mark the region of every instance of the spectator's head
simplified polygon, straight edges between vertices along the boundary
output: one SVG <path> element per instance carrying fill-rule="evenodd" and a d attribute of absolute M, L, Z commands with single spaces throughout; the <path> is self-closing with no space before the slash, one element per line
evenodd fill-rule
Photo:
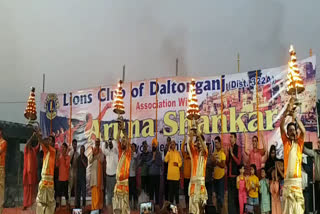
<path fill-rule="evenodd" d="M 292 122 L 290 122 L 287 126 L 287 134 L 290 140 L 295 140 L 296 138 L 297 132 L 296 123 Z"/>
<path fill-rule="evenodd" d="M 237 135 L 236 133 L 230 133 L 230 143 L 232 146 L 236 143 Z"/>
<path fill-rule="evenodd" d="M 60 129 L 61 134 L 62 133 L 64 133 L 64 130 L 62 126 Z"/>
<path fill-rule="evenodd" d="M 110 150 L 113 149 L 113 145 L 112 138 L 109 138 L 108 143 L 108 147 L 109 145 Z"/>
<path fill-rule="evenodd" d="M 170 144 L 171 142 L 171 137 L 168 136 L 167 139 L 167 144 Z"/>
<path fill-rule="evenodd" d="M 84 155 L 85 151 L 85 146 L 83 145 L 81 145 L 80 152 L 81 155 Z"/>
<path fill-rule="evenodd" d="M 266 176 L 266 173 L 265 168 L 262 168 L 261 171 L 261 177 L 263 180 Z"/>
<path fill-rule="evenodd" d="M 143 152 L 147 152 L 148 146 L 147 141 L 143 141 L 142 144 L 143 148 Z"/>
<path fill-rule="evenodd" d="M 175 140 L 172 140 L 170 144 L 170 148 L 171 150 L 175 150 L 176 146 L 176 144 Z"/>
<path fill-rule="evenodd" d="M 152 150 L 154 153 L 157 149 L 158 145 L 157 139 L 155 138 L 153 138 L 152 143 Z"/>
<path fill-rule="evenodd" d="M 64 143 L 62 145 L 62 154 L 65 155 L 66 155 L 68 146 L 66 145 L 68 144 Z"/>
<path fill-rule="evenodd" d="M 258 137 L 257 136 L 253 136 L 252 139 L 253 148 L 256 149 L 258 148 Z"/>
<path fill-rule="evenodd" d="M 255 164 L 251 164 L 250 167 L 250 174 L 252 175 L 256 175 L 256 165 Z"/>
<path fill-rule="evenodd" d="M 217 138 L 216 136 L 214 140 L 215 144 L 215 149 L 217 149 L 217 151 L 220 151 L 221 147 L 221 139 L 218 135 Z"/>
<path fill-rule="evenodd" d="M 271 160 L 275 160 L 276 158 L 276 146 L 275 145 L 271 145 L 269 153 L 269 159 Z"/>
<path fill-rule="evenodd" d="M 51 134 L 48 138 L 48 142 L 51 147 L 55 147 L 55 137 L 52 135 Z M 41 137 L 42 137 L 42 136 L 41 135 Z"/>
<path fill-rule="evenodd" d="M 77 149 L 77 140 L 75 139 L 73 139 L 72 144 L 73 150 L 76 151 Z"/>
<path fill-rule="evenodd" d="M 132 152 L 135 153 L 136 151 L 136 147 L 137 147 L 135 143 L 132 143 L 131 146 Z"/>
<path fill-rule="evenodd" d="M 86 122 L 89 122 L 87 121 L 92 120 L 92 115 L 93 114 L 90 113 L 86 114 Z"/>
<path fill-rule="evenodd" d="M 95 146 L 97 149 L 100 148 L 100 139 L 98 137 L 95 141 Z"/>
<path fill-rule="evenodd" d="M 245 168 L 243 164 L 240 164 L 238 168 L 241 175 L 243 175 L 245 171 Z"/>
<path fill-rule="evenodd" d="M 284 160 L 283 159 L 279 159 L 281 160 L 277 161 L 277 163 L 279 166 L 279 171 L 280 169 L 283 173 L 284 169 Z"/>

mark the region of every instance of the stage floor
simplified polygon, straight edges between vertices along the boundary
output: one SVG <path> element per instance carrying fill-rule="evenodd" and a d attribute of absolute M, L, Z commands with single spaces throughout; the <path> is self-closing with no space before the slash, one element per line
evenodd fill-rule
<path fill-rule="evenodd" d="M 33 214 L 37 213 L 35 211 L 30 209 L 24 210 L 21 209 L 23 208 L 6 208 L 3 210 L 3 214 Z M 55 214 L 70 214 L 66 208 L 64 207 L 63 206 L 60 210 L 56 210 Z M 87 207 L 85 214 L 86 213 L 90 214 L 90 207 Z M 139 211 L 132 211 L 129 213 L 134 214 L 139 214 Z M 102 214 L 107 214 L 107 209 L 104 209 Z"/>

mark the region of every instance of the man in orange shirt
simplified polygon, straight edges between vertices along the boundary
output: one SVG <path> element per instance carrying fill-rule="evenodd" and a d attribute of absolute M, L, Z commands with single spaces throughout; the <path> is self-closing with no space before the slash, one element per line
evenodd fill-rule
<path fill-rule="evenodd" d="M 0 129 L 0 214 L 2 214 L 4 201 L 5 177 L 5 160 L 7 148 L 7 144 L 6 140 L 3 139 L 3 131 L 1 127 Z"/>
<path fill-rule="evenodd" d="M 208 150 L 205 141 L 204 136 L 198 131 L 195 142 L 193 140 L 195 132 L 191 130 L 189 132 L 189 137 L 187 147 L 189 153 L 191 157 L 191 178 L 189 186 L 189 195 L 190 199 L 189 204 L 189 213 L 197 214 L 202 212 L 206 204 L 208 197 L 207 191 L 205 185 L 205 180 L 206 166 L 208 155 Z"/>
<path fill-rule="evenodd" d="M 186 206 L 188 209 L 189 205 L 189 194 L 188 192 L 190 180 L 191 174 L 191 158 L 188 152 L 185 151 L 185 149 L 186 135 L 183 140 L 181 150 L 182 154 L 184 167 L 183 166 L 184 176 L 184 188 L 185 200 Z"/>
<path fill-rule="evenodd" d="M 41 175 L 41 180 L 39 184 L 38 192 L 36 200 L 37 204 L 36 213 L 39 214 L 54 214 L 55 210 L 56 202 L 54 196 L 54 172 L 56 155 L 56 151 L 54 147 L 52 145 L 49 145 L 49 139 L 47 138 L 42 140 L 42 136 L 40 132 L 38 138 L 40 141 L 41 146 L 44 154 L 43 157 L 43 163 Z"/>
<path fill-rule="evenodd" d="M 67 208 L 69 208 L 69 203 L 68 184 L 69 177 L 70 163 L 70 157 L 67 153 L 67 151 L 68 147 L 66 143 L 63 143 L 62 146 L 62 153 L 58 158 L 56 162 L 56 166 L 59 167 L 59 179 L 58 188 L 58 199 L 59 203 L 58 204 L 60 208 L 61 204 L 61 198 L 64 196 L 66 200 Z"/>
<path fill-rule="evenodd" d="M 132 156 L 130 143 L 126 133 L 124 131 L 124 123 L 122 122 L 120 123 L 119 124 L 119 131 L 117 137 L 119 156 L 119 161 L 117 166 L 116 177 L 116 184 L 114 190 L 114 195 L 112 201 L 114 213 L 125 214 L 130 214 L 129 191 L 129 184 L 128 182 L 130 170 L 131 154 Z M 121 139 L 121 143 L 120 141 L 120 137 L 121 131 L 124 135 L 125 136 Z"/>
<path fill-rule="evenodd" d="M 37 178 L 37 154 L 39 150 L 40 147 L 38 143 L 35 147 L 32 146 L 32 142 L 35 137 L 37 136 L 37 132 L 34 132 L 31 137 L 28 141 L 25 147 L 24 152 L 24 159 L 23 180 L 23 210 L 24 210 L 33 205 L 34 202 L 36 197 L 36 186 L 38 181 Z"/>
<path fill-rule="evenodd" d="M 304 144 L 305 134 L 305 129 L 301 121 L 296 117 L 296 113 L 289 104 L 286 110 L 283 115 L 280 126 L 281 136 L 283 142 L 284 150 L 284 179 L 283 196 L 284 202 L 283 213 L 285 214 L 289 213 L 292 214 L 304 214 L 304 200 L 302 186 L 302 176 L 301 172 L 302 164 L 302 156 Z M 290 122 L 287 126 L 287 134 L 285 128 L 285 121 L 287 116 L 291 116 L 294 122 Z M 298 134 L 298 129 L 300 130 L 300 134 Z"/>
<path fill-rule="evenodd" d="M 89 158 L 89 163 L 91 163 L 91 172 L 90 183 L 92 195 L 92 210 L 101 210 L 103 206 L 103 196 L 102 192 L 103 188 L 103 166 L 104 156 L 101 149 L 100 148 L 100 139 L 98 138 L 96 139 L 95 140 L 95 146 L 92 150 L 92 154 Z"/>

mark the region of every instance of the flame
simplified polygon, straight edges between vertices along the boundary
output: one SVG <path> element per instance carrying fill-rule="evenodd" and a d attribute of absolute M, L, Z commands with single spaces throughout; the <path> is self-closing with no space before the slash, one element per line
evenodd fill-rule
<path fill-rule="evenodd" d="M 200 117 L 200 113 L 199 109 L 198 102 L 196 95 L 196 91 L 195 82 L 193 78 L 190 85 L 190 88 L 188 100 L 187 117 L 190 118 L 194 117 L 198 118 Z"/>
<path fill-rule="evenodd" d="M 118 86 L 116 90 L 116 93 L 113 103 L 114 110 L 117 110 L 124 111 L 123 93 L 122 90 L 122 81 L 120 80 L 117 85 Z"/>
<path fill-rule="evenodd" d="M 287 92 L 290 94 L 295 94 L 296 92 L 301 93 L 304 89 L 303 81 L 301 77 L 300 76 L 299 67 L 298 69 L 296 53 L 293 47 L 293 45 L 290 45 L 289 54 L 290 52 L 290 60 L 288 63 L 288 70 L 287 79 L 288 77 L 287 84 Z"/>

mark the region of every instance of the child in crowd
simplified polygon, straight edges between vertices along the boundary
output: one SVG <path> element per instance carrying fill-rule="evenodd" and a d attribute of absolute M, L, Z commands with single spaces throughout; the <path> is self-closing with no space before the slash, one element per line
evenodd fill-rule
<path fill-rule="evenodd" d="M 261 213 L 264 214 L 269 214 L 271 208 L 270 205 L 270 201 L 269 186 L 269 182 L 267 178 L 266 177 L 266 172 L 264 168 L 262 168 L 261 171 L 260 189 L 261 199 Z"/>
<path fill-rule="evenodd" d="M 244 165 L 240 165 L 239 168 L 240 174 L 241 175 L 237 176 L 237 185 L 239 201 L 240 214 L 243 214 L 244 212 L 244 206 L 247 202 L 246 184 L 247 180 L 244 175 L 245 170 Z"/>
<path fill-rule="evenodd" d="M 279 185 L 280 187 L 277 174 L 277 170 L 273 170 L 272 173 L 272 181 L 270 183 L 270 191 L 272 199 L 272 214 L 281 214 L 281 204 L 280 200 Z"/>
<path fill-rule="evenodd" d="M 253 164 L 251 164 L 250 167 L 250 175 L 247 181 L 247 185 L 246 185 L 249 197 L 248 202 L 248 204 L 253 206 L 254 208 L 254 213 L 258 213 L 259 207 L 259 188 L 260 182 L 259 184 L 259 179 L 256 175 L 257 171 L 256 170 L 256 166 Z"/>

